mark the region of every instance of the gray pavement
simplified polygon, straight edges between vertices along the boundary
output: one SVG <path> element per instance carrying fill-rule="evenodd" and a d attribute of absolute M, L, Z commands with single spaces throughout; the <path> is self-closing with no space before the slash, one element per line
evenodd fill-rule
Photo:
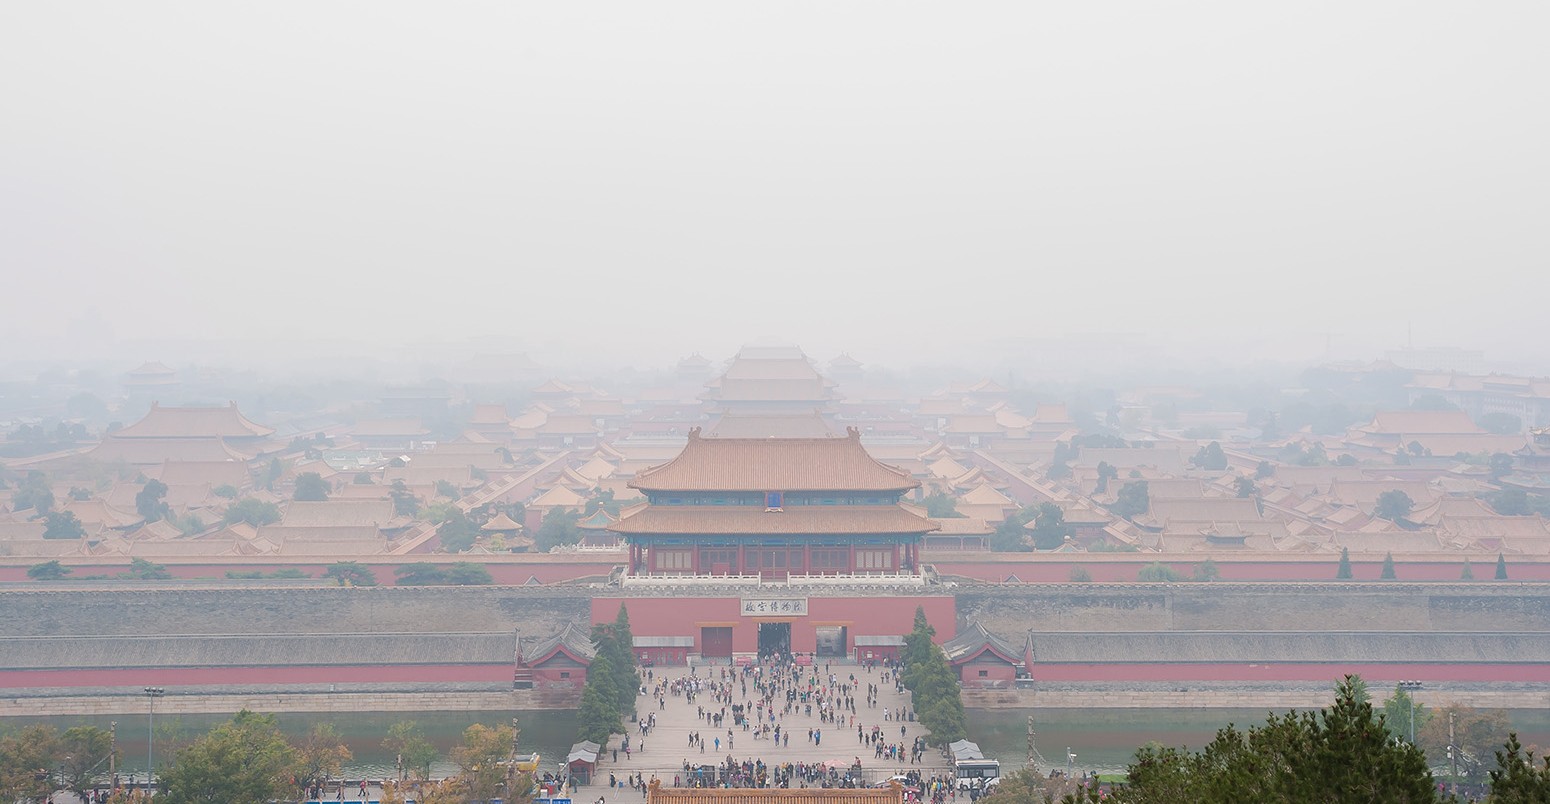
<path fill-rule="evenodd" d="M 777 673 L 773 721 L 768 710 L 758 710 L 761 694 L 751 669 L 717 666 L 643 668 L 641 673 L 647 692 L 637 697 L 636 708 L 639 719 L 655 715 L 655 724 L 643 735 L 638 724 L 628 726 L 628 735 L 614 735 L 599 762 L 597 776 L 574 795 L 577 800 L 593 801 L 607 792 L 609 773 L 622 782 L 630 774 L 672 785 L 686 762 L 693 765 L 760 760 L 769 765 L 792 763 L 850 765 L 859 758 L 867 781 L 881 781 L 894 774 L 917 771 L 927 776 L 948 771 L 942 752 L 929 747 L 913 765 L 908 750 L 916 738 L 928 735 L 925 729 L 907 716 L 912 709 L 910 692 L 897 690 L 891 673 L 883 667 L 865 668 L 853 662 L 819 662 L 794 676 L 761 666 L 763 680 Z M 906 752 L 898 758 L 878 758 L 872 742 L 857 738 L 858 725 L 866 738 L 877 728 L 884 744 L 902 745 Z M 732 723 L 732 704 L 743 704 L 770 732 L 766 735 Z M 799 700 L 787 711 L 785 692 L 791 688 L 810 693 L 813 706 Z M 699 715 L 701 709 L 727 713 L 719 727 Z M 823 704 L 837 708 L 834 723 L 822 720 Z M 842 702 L 848 684 L 855 708 L 854 714 Z M 877 686 L 876 702 L 868 704 L 866 686 Z M 781 727 L 781 743 L 773 740 L 773 726 Z M 642 795 L 627 786 L 615 793 Z M 690 744 L 690 734 L 698 734 L 703 743 Z M 700 691 L 690 701 L 689 691 L 698 686 Z M 812 740 L 808 730 L 818 732 Z"/>

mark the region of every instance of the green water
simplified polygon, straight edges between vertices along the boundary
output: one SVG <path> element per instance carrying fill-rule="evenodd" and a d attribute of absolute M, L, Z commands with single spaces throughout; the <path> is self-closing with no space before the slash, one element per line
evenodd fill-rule
<path fill-rule="evenodd" d="M 1218 729 L 1230 723 L 1244 727 L 1264 722 L 1265 709 L 1023 709 L 969 709 L 970 738 L 980 744 L 987 756 L 1001 760 L 1008 769 L 1022 766 L 1026 752 L 1027 716 L 1035 716 L 1036 747 L 1052 768 L 1065 766 L 1067 749 L 1076 755 L 1075 770 L 1114 772 L 1123 769 L 1137 748 L 1149 742 L 1198 748 L 1210 741 Z M 347 766 L 347 775 L 388 776 L 394 773 L 394 756 L 380 745 L 392 723 L 413 719 L 444 756 L 457 743 L 463 730 L 473 723 L 508 724 L 514 715 L 519 721 L 521 750 L 541 753 L 546 765 L 563 757 L 575 739 L 575 711 L 410 712 L 329 714 L 297 713 L 278 715 L 282 730 L 293 737 L 303 734 L 316 722 L 334 723 L 355 756 Z M 105 728 L 116 719 L 124 773 L 143 773 L 146 760 L 146 717 L 122 715 L 114 717 L 68 718 L 0 718 L 0 733 L 36 722 L 49 722 L 61 729 L 84 723 Z M 157 765 L 161 764 L 177 743 L 193 738 L 228 718 L 218 715 L 157 717 Z M 1550 710 L 1511 710 L 1508 718 L 1524 744 L 1550 745 Z M 453 773 L 451 765 L 441 764 L 434 769 L 439 773 Z"/>

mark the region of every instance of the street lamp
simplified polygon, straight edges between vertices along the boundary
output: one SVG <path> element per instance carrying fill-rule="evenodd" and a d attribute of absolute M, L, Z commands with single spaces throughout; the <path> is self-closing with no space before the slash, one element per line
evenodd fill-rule
<path fill-rule="evenodd" d="M 144 691 L 149 700 L 148 737 L 147 788 L 147 796 L 152 795 L 152 789 L 154 750 L 154 702 L 156 698 L 165 694 L 164 688 L 158 687 L 145 687 Z"/>
<path fill-rule="evenodd" d="M 1412 693 L 1421 689 L 1423 685 L 1421 681 L 1413 680 L 1403 680 L 1398 682 L 1398 688 L 1406 693 L 1407 702 L 1409 706 L 1409 721 L 1410 741 L 1414 746 L 1415 738 L 1414 702 Z"/>
<path fill-rule="evenodd" d="M 1070 747 L 1067 747 L 1067 779 L 1073 778 L 1074 770 L 1074 763 L 1076 759 L 1076 755 L 1072 752 Z"/>

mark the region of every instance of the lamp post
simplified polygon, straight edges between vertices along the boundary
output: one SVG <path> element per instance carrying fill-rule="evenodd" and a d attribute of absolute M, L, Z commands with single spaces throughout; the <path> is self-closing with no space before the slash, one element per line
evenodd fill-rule
<path fill-rule="evenodd" d="M 154 702 L 156 698 L 165 694 L 164 688 L 158 687 L 145 687 L 144 691 L 149 700 L 148 735 L 148 754 L 146 788 L 147 796 L 152 795 L 153 791 L 152 785 L 154 761 Z"/>
<path fill-rule="evenodd" d="M 1413 746 L 1415 743 L 1415 730 L 1413 693 L 1420 690 L 1423 685 L 1421 681 L 1415 680 L 1401 680 L 1397 685 L 1399 689 L 1405 692 L 1408 704 L 1410 741 Z"/>
<path fill-rule="evenodd" d="M 1068 780 L 1073 778 L 1074 770 L 1074 764 L 1076 756 L 1068 745 L 1067 752 L 1067 762 L 1066 775 Z"/>

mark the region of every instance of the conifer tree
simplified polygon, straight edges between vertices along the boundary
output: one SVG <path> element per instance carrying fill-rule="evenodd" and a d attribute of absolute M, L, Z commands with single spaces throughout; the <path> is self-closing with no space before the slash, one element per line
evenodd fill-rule
<path fill-rule="evenodd" d="M 1387 580 L 1392 580 L 1396 579 L 1394 561 L 1391 553 L 1387 553 L 1383 563 L 1380 579 Z"/>
<path fill-rule="evenodd" d="M 1499 553 L 1498 558 L 1495 575 L 1495 580 L 1508 580 L 1507 567 L 1503 553 Z"/>
<path fill-rule="evenodd" d="M 1351 580 L 1353 577 L 1352 566 L 1350 560 L 1348 548 L 1342 548 L 1338 564 L 1336 580 Z"/>

